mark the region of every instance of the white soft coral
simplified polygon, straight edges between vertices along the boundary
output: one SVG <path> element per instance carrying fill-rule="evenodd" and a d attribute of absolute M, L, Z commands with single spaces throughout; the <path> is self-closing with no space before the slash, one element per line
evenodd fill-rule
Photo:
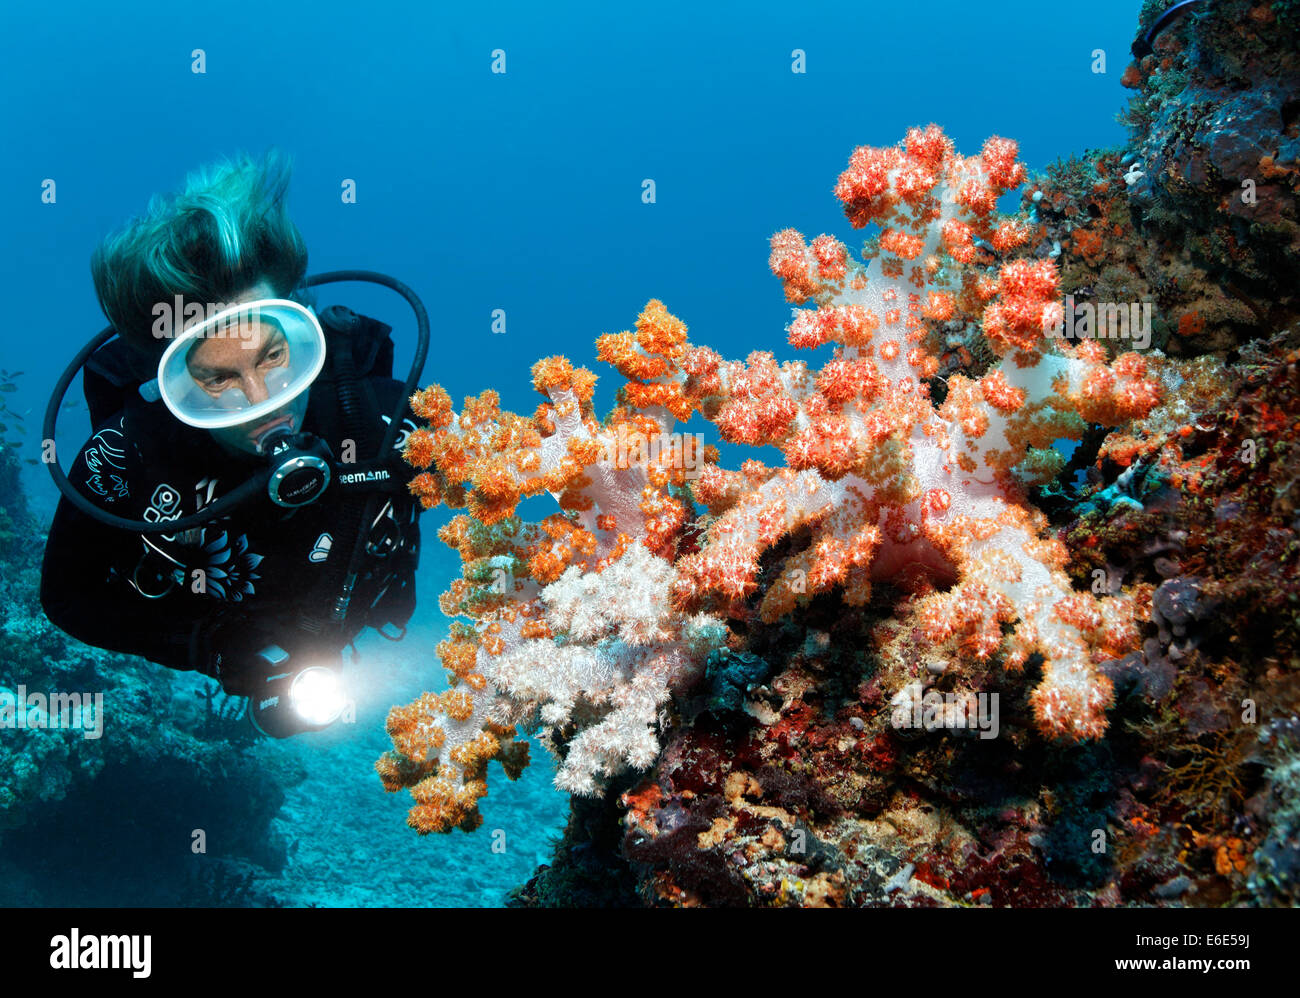
<path fill-rule="evenodd" d="M 645 768 L 659 753 L 655 732 L 659 712 L 675 685 L 687 681 L 711 649 L 725 643 L 726 630 L 715 617 L 682 614 L 673 607 L 668 597 L 675 575 L 672 566 L 636 542 L 601 572 L 582 572 L 573 566 L 540 593 L 544 619 L 553 636 L 523 640 L 484 664 L 488 680 L 515 702 L 532 705 L 540 722 L 556 728 L 573 723 L 579 730 L 566 744 L 555 785 L 574 794 L 595 794 L 604 780 L 627 767 Z"/>

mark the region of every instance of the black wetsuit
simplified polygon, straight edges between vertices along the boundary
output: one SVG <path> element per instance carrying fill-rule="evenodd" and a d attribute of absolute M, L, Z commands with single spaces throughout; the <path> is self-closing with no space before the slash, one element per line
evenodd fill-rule
<path fill-rule="evenodd" d="M 415 472 L 399 455 L 408 432 L 416 426 L 409 408 L 390 458 L 382 464 L 385 493 L 363 492 L 345 463 L 319 500 L 291 511 L 260 495 L 226 518 L 176 536 L 135 533 L 101 524 L 60 500 L 49 535 L 42 570 L 41 602 L 52 623 L 90 645 L 141 656 L 174 669 L 198 670 L 219 679 L 229 693 L 246 693 L 259 679 L 254 653 L 273 642 L 296 656 L 306 650 L 338 652 L 365 626 L 403 628 L 414 609 L 414 576 L 419 551 L 418 504 L 404 487 Z M 208 432 L 180 424 L 160 401 L 147 402 L 135 387 L 125 392 L 123 409 L 99 424 L 67 473 L 72 486 L 102 509 L 126 518 L 156 521 L 192 514 L 243 483 L 263 465 L 259 457 L 230 454 Z M 347 456 L 345 442 L 351 440 L 338 399 L 339 353 L 350 345 L 357 391 L 355 461 L 373 459 L 404 385 L 390 377 L 391 349 L 387 326 L 337 307 L 320 313 L 327 340 L 327 365 L 311 388 L 303 429 L 325 440 L 337 460 Z M 366 502 L 370 495 L 378 496 L 366 530 L 367 551 L 342 629 L 327 624 Z"/>

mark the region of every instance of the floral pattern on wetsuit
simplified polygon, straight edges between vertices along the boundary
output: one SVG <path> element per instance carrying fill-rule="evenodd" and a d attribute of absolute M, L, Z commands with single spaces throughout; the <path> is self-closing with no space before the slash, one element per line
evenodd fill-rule
<path fill-rule="evenodd" d="M 97 432 L 83 454 L 88 474 L 85 484 L 88 489 L 110 503 L 130 495 L 129 488 L 123 474 L 125 470 L 125 455 L 123 421 L 119 420 L 118 428 L 107 427 Z"/>
<path fill-rule="evenodd" d="M 227 531 L 223 530 L 211 540 L 207 540 L 208 532 L 205 528 L 204 535 L 205 542 L 201 550 L 206 557 L 206 564 L 199 566 L 204 573 L 205 591 L 209 596 L 240 603 L 245 596 L 252 596 L 255 591 L 254 581 L 261 579 L 255 570 L 264 557 L 250 551 L 246 534 L 241 534 L 232 541 Z"/>

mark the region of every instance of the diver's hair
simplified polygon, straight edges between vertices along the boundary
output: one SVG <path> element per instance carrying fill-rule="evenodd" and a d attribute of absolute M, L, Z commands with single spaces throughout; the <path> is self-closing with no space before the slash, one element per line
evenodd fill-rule
<path fill-rule="evenodd" d="M 156 363 L 168 342 L 153 335 L 159 302 L 171 306 L 177 294 L 188 304 L 228 303 L 264 279 L 279 297 L 298 299 L 307 264 L 307 249 L 300 232 L 288 216 L 285 201 L 291 170 L 291 161 L 274 149 L 257 161 L 245 153 L 200 167 L 189 174 L 181 191 L 167 196 L 153 195 L 145 213 L 102 241 L 91 257 L 91 271 L 97 297 L 108 321 L 143 363 Z"/>

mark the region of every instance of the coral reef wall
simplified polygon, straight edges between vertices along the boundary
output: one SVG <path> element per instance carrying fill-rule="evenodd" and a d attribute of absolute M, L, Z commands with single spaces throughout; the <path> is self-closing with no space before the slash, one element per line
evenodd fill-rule
<path fill-rule="evenodd" d="M 1078 282 L 1107 301 L 1104 291 L 1119 283 L 1155 300 L 1162 315 L 1158 345 L 1177 355 L 1229 350 L 1238 342 L 1269 334 L 1295 320 L 1300 305 L 1294 281 L 1282 279 L 1300 272 L 1300 36 L 1300 7 L 1291 2 L 1255 3 L 1233 0 L 1199 5 L 1155 37 L 1153 53 L 1131 64 L 1122 81 L 1136 91 L 1123 118 L 1132 135 L 1126 150 L 1074 165 L 1074 193 L 1049 191 L 1047 200 L 1058 220 L 1073 215 L 1082 225 L 1066 223 L 1060 236 L 1077 250 Z M 1167 4 L 1146 3 L 1141 22 L 1148 26 Z M 1143 234 L 1139 241 L 1127 237 L 1134 224 Z"/>

